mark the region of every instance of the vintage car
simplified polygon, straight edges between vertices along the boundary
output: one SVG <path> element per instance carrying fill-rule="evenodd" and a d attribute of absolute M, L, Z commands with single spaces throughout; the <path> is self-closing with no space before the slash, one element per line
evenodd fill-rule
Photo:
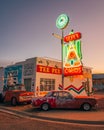
<path fill-rule="evenodd" d="M 31 103 L 31 99 L 34 97 L 34 93 L 32 92 L 25 91 L 27 90 L 25 89 L 24 85 L 18 84 L 19 85 L 9 86 L 3 93 L 3 98 L 4 102 L 11 102 L 11 105 L 15 106 L 19 103 Z"/>
<path fill-rule="evenodd" d="M 64 90 L 62 91 L 51 91 L 48 93 L 43 97 L 38 97 L 32 98 L 32 103 L 31 101 L 32 106 L 36 108 L 40 108 L 45 111 L 49 110 L 51 108 L 63 108 L 74 109 L 72 108 L 77 109 L 81 109 L 85 111 L 87 111 L 91 110 L 91 108 L 95 107 L 97 103 L 97 100 L 95 98 L 88 96 L 77 96 L 75 97 L 70 94 L 69 91 L 64 91 Z"/>

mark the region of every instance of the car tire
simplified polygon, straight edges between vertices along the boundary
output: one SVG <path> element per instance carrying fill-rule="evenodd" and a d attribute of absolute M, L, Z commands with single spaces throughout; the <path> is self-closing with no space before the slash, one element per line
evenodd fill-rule
<path fill-rule="evenodd" d="M 48 111 L 50 109 L 50 105 L 48 103 L 44 103 L 43 105 L 42 103 L 41 109 L 45 111 Z"/>
<path fill-rule="evenodd" d="M 4 102 L 4 98 L 2 94 L 0 92 L 0 102 L 3 103 Z"/>
<path fill-rule="evenodd" d="M 14 96 L 11 100 L 11 104 L 12 106 L 16 106 L 17 104 L 17 100 Z"/>
<path fill-rule="evenodd" d="M 81 108 L 85 111 L 90 111 L 91 109 L 91 105 L 88 103 L 84 103 Z"/>

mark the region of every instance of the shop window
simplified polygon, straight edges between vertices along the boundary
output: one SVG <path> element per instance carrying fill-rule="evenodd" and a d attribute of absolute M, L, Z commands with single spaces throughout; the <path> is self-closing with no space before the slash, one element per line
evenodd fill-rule
<path fill-rule="evenodd" d="M 40 91 L 48 91 L 55 90 L 55 79 L 52 79 L 40 78 Z"/>

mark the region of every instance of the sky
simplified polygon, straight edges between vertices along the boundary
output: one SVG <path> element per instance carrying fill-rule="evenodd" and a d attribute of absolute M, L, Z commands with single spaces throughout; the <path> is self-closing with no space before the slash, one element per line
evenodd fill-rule
<path fill-rule="evenodd" d="M 60 39 L 56 38 L 51 34 L 54 33 L 60 35 L 62 34 L 61 30 L 56 27 L 56 20 L 59 15 L 64 13 L 68 15 L 70 20 L 69 23 L 68 27 L 64 29 L 64 36 L 68 35 L 69 33 L 72 29 L 76 32 L 81 32 L 82 36 L 81 40 L 82 50 L 82 55 L 83 57 L 82 61 L 84 66 L 87 66 L 92 68 L 93 73 L 104 73 L 104 55 L 103 57 L 104 49 L 103 37 L 104 29 L 104 0 L 0 0 L 0 66 L 5 66 L 16 63 L 17 62 L 23 61 L 29 58 L 38 57 L 47 57 L 55 59 L 61 60 L 61 44 Z"/>

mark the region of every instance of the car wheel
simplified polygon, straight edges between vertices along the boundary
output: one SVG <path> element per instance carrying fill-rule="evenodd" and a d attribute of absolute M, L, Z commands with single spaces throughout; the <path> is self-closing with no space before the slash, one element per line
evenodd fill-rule
<path fill-rule="evenodd" d="M 3 103 L 4 99 L 3 95 L 1 93 L 0 95 L 0 102 Z"/>
<path fill-rule="evenodd" d="M 12 106 L 16 106 L 17 104 L 17 100 L 14 96 L 11 100 L 11 104 Z"/>
<path fill-rule="evenodd" d="M 44 103 L 43 105 L 42 103 L 41 109 L 45 111 L 47 111 L 51 108 L 50 107 L 48 103 Z"/>
<path fill-rule="evenodd" d="M 87 111 L 91 110 L 91 105 L 89 103 L 85 103 L 82 105 L 82 109 L 85 111 Z"/>

